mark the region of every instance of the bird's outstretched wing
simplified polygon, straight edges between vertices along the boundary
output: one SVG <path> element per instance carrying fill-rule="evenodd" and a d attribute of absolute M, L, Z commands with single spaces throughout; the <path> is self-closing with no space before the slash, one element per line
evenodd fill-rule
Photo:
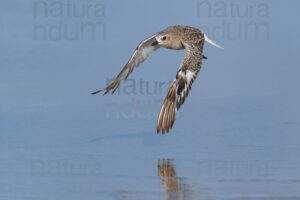
<path fill-rule="evenodd" d="M 192 85 L 198 74 L 200 70 L 203 58 L 207 58 L 202 54 L 203 50 L 203 46 L 204 40 L 201 41 L 194 44 L 185 44 L 187 49 L 187 53 L 177 73 L 176 77 L 172 83 L 169 89 L 166 97 L 161 108 L 158 118 L 157 125 L 157 134 L 162 130 L 162 134 L 169 131 L 172 127 L 176 118 L 177 112 L 185 100 L 188 95 Z"/>
<path fill-rule="evenodd" d="M 114 93 L 119 86 L 122 80 L 126 80 L 129 75 L 133 70 L 136 66 L 137 67 L 143 62 L 156 50 L 160 47 L 158 44 L 157 40 L 155 38 L 156 34 L 144 40 L 140 43 L 127 63 L 122 70 L 114 80 L 105 88 L 92 93 L 92 94 L 96 94 L 105 90 L 104 95 L 108 93 L 108 92 L 112 90 L 112 94 Z"/>
<path fill-rule="evenodd" d="M 191 89 L 192 84 L 196 78 L 197 75 L 199 71 L 186 70 L 186 71 L 179 70 L 177 74 L 176 78 L 172 83 L 167 94 L 160 111 L 157 123 L 157 132 L 158 134 L 161 130 L 163 134 L 171 129 L 175 121 L 177 112 L 182 104 L 183 104 L 188 94 Z"/>

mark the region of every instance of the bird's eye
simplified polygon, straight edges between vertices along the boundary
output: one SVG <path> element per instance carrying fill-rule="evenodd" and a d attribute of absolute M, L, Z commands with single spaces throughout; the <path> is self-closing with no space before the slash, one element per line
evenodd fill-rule
<path fill-rule="evenodd" d="M 166 40 L 167 37 L 165 35 L 162 39 L 162 40 Z"/>

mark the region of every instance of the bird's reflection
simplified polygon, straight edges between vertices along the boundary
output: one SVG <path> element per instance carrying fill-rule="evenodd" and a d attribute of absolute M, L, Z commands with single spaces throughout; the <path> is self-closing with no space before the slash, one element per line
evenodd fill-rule
<path fill-rule="evenodd" d="M 183 183 L 183 178 L 178 177 L 174 164 L 174 160 L 170 159 L 159 159 L 158 162 L 158 175 L 160 178 L 160 180 L 162 188 L 162 192 L 164 193 L 165 199 L 170 200 L 188 199 L 192 199 L 192 191 L 189 185 Z"/>

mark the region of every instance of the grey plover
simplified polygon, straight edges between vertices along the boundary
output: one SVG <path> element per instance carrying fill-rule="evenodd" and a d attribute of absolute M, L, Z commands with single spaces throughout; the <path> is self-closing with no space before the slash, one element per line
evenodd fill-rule
<path fill-rule="evenodd" d="M 92 93 L 95 94 L 104 91 L 104 95 L 111 91 L 112 95 L 119 86 L 121 81 L 126 79 L 136 66 L 137 67 L 143 62 L 156 50 L 161 47 L 164 47 L 170 49 L 179 50 L 186 49 L 186 54 L 177 72 L 176 78 L 175 78 L 170 87 L 159 114 L 157 124 L 157 134 L 162 130 L 162 134 L 169 131 L 172 127 L 176 118 L 176 114 L 188 95 L 192 84 L 196 78 L 202 64 L 202 59 L 207 59 L 203 54 L 203 50 L 204 42 L 206 41 L 217 47 L 222 48 L 210 39 L 198 29 L 187 26 L 170 26 L 164 30 L 153 35 L 140 43 L 125 66 L 115 79 L 105 88 Z"/>

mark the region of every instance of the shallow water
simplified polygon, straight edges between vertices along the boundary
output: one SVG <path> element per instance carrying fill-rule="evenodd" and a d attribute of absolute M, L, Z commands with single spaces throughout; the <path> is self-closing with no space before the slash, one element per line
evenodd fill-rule
<path fill-rule="evenodd" d="M 280 108 L 276 107 L 282 98 L 266 98 L 238 99 L 231 99 L 209 100 L 202 99 L 199 110 L 195 110 L 188 113 L 183 111 L 179 116 L 171 133 L 164 135 L 156 135 L 154 127 L 155 119 L 135 119 L 131 120 L 107 118 L 103 113 L 105 119 L 94 119 L 99 111 L 90 107 L 80 108 L 78 112 L 71 112 L 74 108 L 67 108 L 57 107 L 50 110 L 46 107 L 27 108 L 26 114 L 15 112 L 14 117 L 16 126 L 7 125 L 4 129 L 6 134 L 2 134 L 1 145 L 1 174 L 0 187 L 1 199 L 186 199 L 300 199 L 300 167 L 298 132 L 300 125 L 296 118 L 285 117 L 284 112 L 295 105 L 291 104 Z M 120 131 L 111 131 L 114 127 L 100 123 L 105 120 L 126 121 L 117 125 Z M 130 131 L 125 129 L 132 126 L 145 131 Z M 28 125 L 34 118 L 37 123 Z M 188 131 L 184 131 L 185 126 L 189 126 Z M 227 110 L 237 110 L 231 113 Z"/>
<path fill-rule="evenodd" d="M 217 1 L 178 1 L 109 1 L 103 0 L 77 1 L 31 1 L 0 1 L 0 196 L 0 200 L 38 200 L 75 199 L 136 200 L 159 199 L 163 200 L 198 199 L 210 200 L 221 199 L 247 200 L 300 199 L 300 146 L 299 43 L 299 28 L 294 22 L 299 16 L 297 3 L 290 4 L 282 1 Z M 117 94 L 104 96 L 93 96 L 89 93 L 105 86 L 107 81 L 117 75 L 140 41 L 168 26 L 182 24 L 200 28 L 206 26 L 208 35 L 226 49 L 221 50 L 205 44 L 204 55 L 209 58 L 203 61 L 202 68 L 185 103 L 179 111 L 175 124 L 169 134 L 157 135 L 155 128 L 160 107 L 169 86 L 169 81 L 173 80 L 184 55 L 184 51 L 171 51 L 161 48 L 129 76 L 129 82 L 123 82 Z M 247 37 L 233 39 L 229 36 L 241 35 L 237 27 L 244 27 L 250 23 L 267 25 L 270 29 L 251 30 L 242 35 Z M 81 16 L 69 16 L 66 6 L 72 4 L 71 9 L 91 8 L 89 12 Z M 83 35 L 77 27 L 82 27 L 82 23 L 100 24 L 95 33 L 88 26 Z M 221 30 L 223 24 L 228 25 L 225 38 L 218 38 L 219 34 L 212 34 L 209 30 Z M 231 5 L 243 13 L 248 6 L 248 15 L 240 17 L 230 11 Z M 226 5 L 225 16 L 219 16 L 220 10 L 215 6 L 216 2 Z M 101 8 L 100 13 L 95 14 L 95 8 Z M 62 5 L 62 13 L 56 6 Z M 262 8 L 268 8 L 263 12 L 258 12 Z"/>

